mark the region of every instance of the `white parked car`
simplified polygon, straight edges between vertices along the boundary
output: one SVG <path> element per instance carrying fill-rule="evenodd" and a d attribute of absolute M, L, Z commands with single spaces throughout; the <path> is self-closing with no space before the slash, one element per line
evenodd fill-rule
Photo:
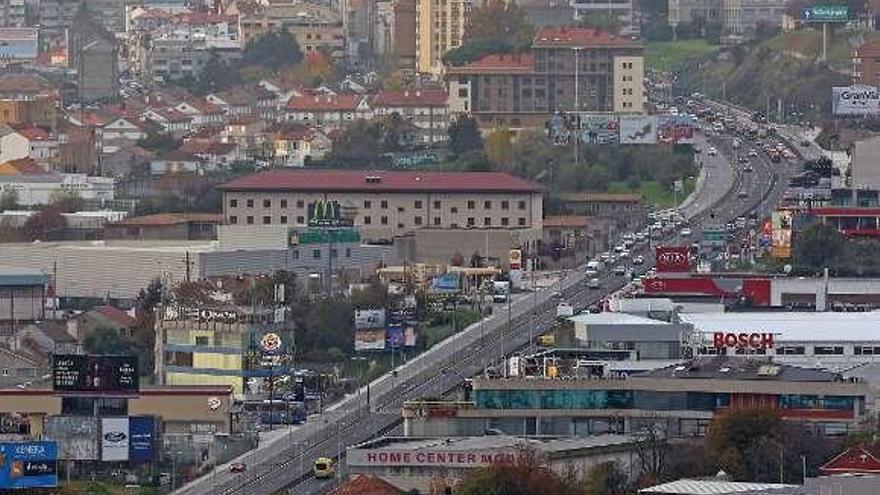
<path fill-rule="evenodd" d="M 686 227 L 681 229 L 680 234 L 683 237 L 688 237 L 692 235 L 692 230 L 689 228 Z"/>

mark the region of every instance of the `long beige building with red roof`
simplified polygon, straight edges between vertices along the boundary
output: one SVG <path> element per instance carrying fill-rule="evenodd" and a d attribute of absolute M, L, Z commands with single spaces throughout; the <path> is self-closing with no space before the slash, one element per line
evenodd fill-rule
<path fill-rule="evenodd" d="M 631 38 L 611 34 L 590 28 L 568 27 L 545 27 L 536 32 L 530 52 L 521 54 L 489 55 L 464 66 L 447 68 L 450 91 L 459 100 L 451 107 L 471 112 L 484 125 L 506 125 L 514 128 L 541 125 L 550 114 L 561 111 L 643 113 L 645 101 L 643 51 L 642 45 Z"/>
<path fill-rule="evenodd" d="M 504 173 L 492 172 L 440 172 L 283 169 L 258 173 L 235 180 L 222 186 L 224 224 L 253 229 L 284 228 L 303 228 L 307 227 L 309 206 L 324 200 L 337 201 L 344 216 L 352 220 L 364 239 L 371 241 L 391 240 L 402 237 L 414 239 L 417 260 L 447 261 L 457 252 L 467 257 L 476 252 L 486 253 L 506 264 L 508 249 L 534 247 L 541 235 L 543 207 L 543 188 L 539 184 Z"/>

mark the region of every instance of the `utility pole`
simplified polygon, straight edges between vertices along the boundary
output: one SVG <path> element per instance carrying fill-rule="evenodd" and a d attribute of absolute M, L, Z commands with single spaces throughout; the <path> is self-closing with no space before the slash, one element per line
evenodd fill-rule
<path fill-rule="evenodd" d="M 579 97 L 579 47 L 574 47 L 574 91 L 576 127 L 573 141 L 574 151 L 574 160 L 575 168 L 577 169 L 579 161 L 579 144 L 581 132 Z"/>

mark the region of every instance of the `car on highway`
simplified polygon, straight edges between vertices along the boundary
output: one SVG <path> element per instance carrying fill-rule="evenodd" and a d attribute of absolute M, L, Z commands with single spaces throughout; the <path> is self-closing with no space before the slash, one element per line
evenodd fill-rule
<path fill-rule="evenodd" d="M 632 261 L 633 265 L 643 265 L 645 261 L 643 256 L 639 255 L 635 257 L 634 257 Z"/>
<path fill-rule="evenodd" d="M 749 196 L 748 191 L 742 189 L 737 193 L 737 197 L 740 198 L 746 198 Z"/>
<path fill-rule="evenodd" d="M 708 156 L 715 156 L 717 155 L 717 151 L 715 147 L 710 147 L 707 152 Z"/>
<path fill-rule="evenodd" d="M 692 230 L 689 228 L 686 227 L 681 229 L 680 234 L 683 237 L 688 237 L 692 235 Z"/>
<path fill-rule="evenodd" d="M 753 172 L 754 170 L 754 168 L 750 165 L 747 164 L 747 165 L 743 167 L 743 171 L 746 172 Z"/>
<path fill-rule="evenodd" d="M 800 146 L 803 147 L 809 147 L 811 144 L 809 140 L 808 140 L 805 139 L 800 141 Z"/>
<path fill-rule="evenodd" d="M 749 158 L 746 156 L 740 156 L 738 159 L 739 163 L 747 163 L 749 162 Z"/>
<path fill-rule="evenodd" d="M 242 462 L 235 462 L 231 464 L 229 469 L 231 473 L 241 473 L 246 471 L 246 464 Z"/>
<path fill-rule="evenodd" d="M 607 262 L 609 260 L 611 256 L 610 252 L 606 252 L 608 251 L 601 253 L 599 257 L 599 260 L 603 262 Z"/>
<path fill-rule="evenodd" d="M 613 273 L 616 276 L 622 276 L 626 274 L 626 267 L 622 265 L 619 265 L 614 268 Z"/>
<path fill-rule="evenodd" d="M 322 479 L 332 478 L 335 474 L 334 463 L 332 459 L 325 457 L 320 457 L 315 460 L 313 471 L 315 478 Z"/>
<path fill-rule="evenodd" d="M 753 148 L 749 150 L 748 156 L 751 157 L 758 157 L 758 153 L 756 149 Z"/>
<path fill-rule="evenodd" d="M 587 283 L 587 287 L 590 289 L 598 289 L 601 287 L 601 283 L 599 279 L 597 278 L 590 278 Z"/>

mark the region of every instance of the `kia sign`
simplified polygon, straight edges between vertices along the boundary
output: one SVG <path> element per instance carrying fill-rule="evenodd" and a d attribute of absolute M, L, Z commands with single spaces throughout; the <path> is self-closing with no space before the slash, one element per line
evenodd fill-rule
<path fill-rule="evenodd" d="M 876 87 L 865 85 L 853 85 L 842 87 L 832 87 L 832 111 L 834 116 L 852 116 L 877 115 L 880 111 L 880 93 Z"/>
<path fill-rule="evenodd" d="M 655 252 L 656 256 L 656 272 L 689 272 L 691 269 L 690 255 L 688 246 L 665 246 L 661 247 L 657 247 Z"/>
<path fill-rule="evenodd" d="M 713 346 L 718 349 L 725 348 L 756 349 L 765 349 L 772 348 L 774 344 L 774 335 L 771 333 L 750 333 L 746 332 L 738 333 L 715 332 L 713 336 Z"/>

